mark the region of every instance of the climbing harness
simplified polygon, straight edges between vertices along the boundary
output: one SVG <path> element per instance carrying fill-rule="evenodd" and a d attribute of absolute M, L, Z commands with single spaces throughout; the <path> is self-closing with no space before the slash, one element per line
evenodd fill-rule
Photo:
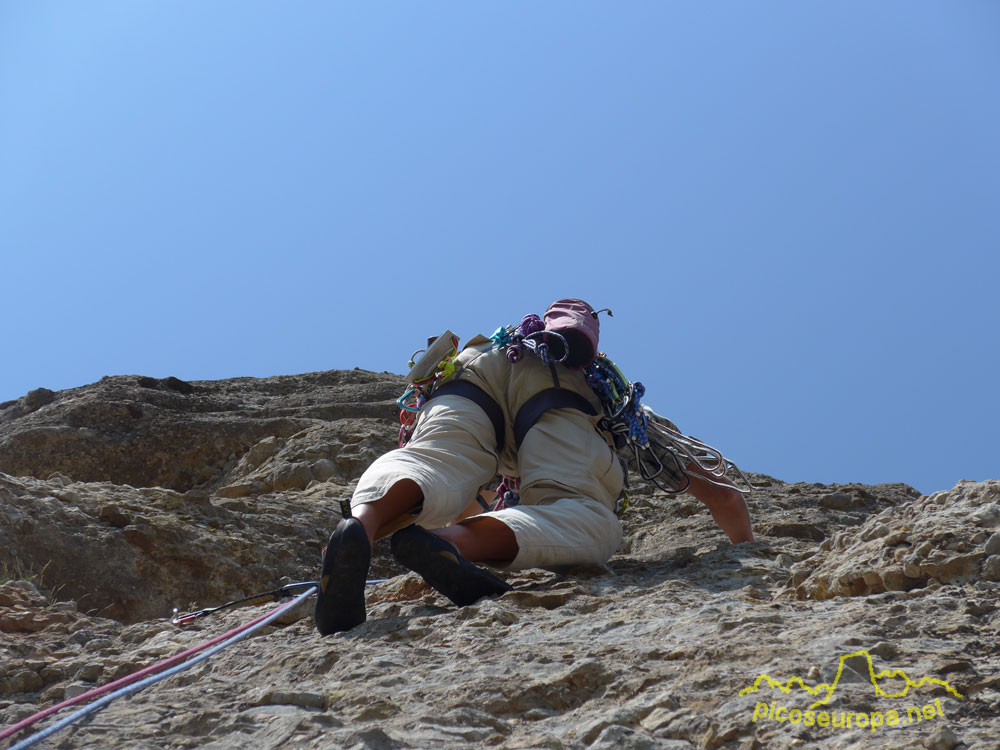
<path fill-rule="evenodd" d="M 669 421 L 641 403 L 646 391 L 642 383 L 629 381 L 613 361 L 601 352 L 588 365 L 579 367 L 604 410 L 597 425 L 612 437 L 617 455 L 624 465 L 627 489 L 628 468 L 633 468 L 641 478 L 667 494 L 679 494 L 689 490 L 692 471 L 707 482 L 748 494 L 756 489 L 744 473 L 718 450 L 692 436 L 684 435 Z M 527 352 L 536 356 L 551 369 L 555 386 L 532 396 L 514 416 L 514 445 L 519 448 L 526 435 L 548 409 L 572 408 L 594 417 L 598 415 L 589 401 L 574 391 L 559 387 L 556 364 L 570 366 L 572 341 L 596 345 L 596 325 L 588 332 L 589 317 L 580 323 L 579 305 L 572 325 L 553 330 L 536 314 L 525 315 L 518 325 L 499 326 L 489 339 L 494 350 L 502 350 L 510 363 L 520 362 Z M 397 402 L 401 411 L 400 448 L 410 440 L 421 406 L 440 395 L 458 395 L 474 401 L 487 413 L 495 430 L 498 453 L 506 446 L 503 411 L 492 397 L 469 381 L 454 380 L 438 385 L 454 375 L 459 340 L 449 331 L 432 341 L 418 364 L 410 363 L 409 387 Z M 494 510 L 518 505 L 519 478 L 504 476 L 498 488 Z M 629 505 L 627 490 L 620 499 L 616 512 L 621 513 Z M 602 311 L 613 317 L 610 308 L 588 312 L 596 320 Z M 587 361 L 578 355 L 575 362 Z M 579 299 L 560 302 L 579 303 Z"/>
<path fill-rule="evenodd" d="M 503 453 L 506 443 L 506 433 L 504 417 L 502 410 L 495 400 L 480 387 L 468 381 L 451 381 L 439 387 L 425 399 L 425 403 L 438 397 L 448 395 L 457 395 L 472 401 L 478 405 L 486 413 L 493 427 L 496 442 L 497 454 Z"/>
<path fill-rule="evenodd" d="M 554 387 L 540 391 L 525 402 L 518 411 L 514 419 L 514 438 L 518 449 L 530 430 L 539 420 L 546 411 L 559 408 L 571 408 L 582 412 L 590 416 L 597 416 L 596 410 L 588 400 L 574 391 L 558 387 Z"/>

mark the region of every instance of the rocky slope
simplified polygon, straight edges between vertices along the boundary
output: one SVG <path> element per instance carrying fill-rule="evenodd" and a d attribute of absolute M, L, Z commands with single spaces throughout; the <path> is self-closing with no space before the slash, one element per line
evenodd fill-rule
<path fill-rule="evenodd" d="M 699 502 L 637 487 L 622 547 L 607 567 L 505 574 L 516 591 L 458 610 L 379 550 L 372 576 L 390 579 L 370 588 L 369 621 L 347 634 L 319 638 L 306 606 L 216 656 L 129 698 L 123 698 L 43 744 L 50 747 L 401 748 L 491 746 L 501 748 L 741 748 L 783 747 L 1000 748 L 1000 609 L 1000 481 L 965 483 L 926 498 L 905 485 L 796 485 L 752 474 L 760 489 L 751 500 L 757 543 L 730 546 Z M 166 619 L 175 606 L 185 611 L 316 576 L 321 547 L 366 463 L 395 444 L 394 400 L 404 385 L 398 376 L 358 371 L 193 383 L 122 375 L 58 394 L 40 389 L 0 409 L 0 727 L 191 647 L 258 615 L 263 608 L 229 610 L 178 628 Z"/>

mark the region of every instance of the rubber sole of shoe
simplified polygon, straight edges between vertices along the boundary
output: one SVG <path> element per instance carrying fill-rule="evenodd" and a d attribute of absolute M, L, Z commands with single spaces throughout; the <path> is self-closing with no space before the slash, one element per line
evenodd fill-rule
<path fill-rule="evenodd" d="M 331 535 L 324 555 L 314 616 L 317 629 L 322 636 L 349 630 L 366 621 L 365 600 L 365 586 L 371 558 L 371 551 L 367 535 L 361 523 L 354 518 L 342 520 Z"/>
<path fill-rule="evenodd" d="M 458 606 L 467 606 L 486 596 L 500 595 L 513 589 L 510 585 L 488 571 L 465 560 L 450 543 L 418 526 L 412 525 L 395 533 L 391 539 L 391 551 L 394 557 L 409 569 L 419 574 L 430 585 Z"/>

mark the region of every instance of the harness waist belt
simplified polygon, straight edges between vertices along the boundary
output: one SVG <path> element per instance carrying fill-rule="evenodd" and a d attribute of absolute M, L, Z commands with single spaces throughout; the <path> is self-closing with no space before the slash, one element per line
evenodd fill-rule
<path fill-rule="evenodd" d="M 547 410 L 559 408 L 570 408 L 578 410 L 590 416 L 596 416 L 597 412 L 592 404 L 583 396 L 573 391 L 567 389 L 554 387 L 541 391 L 528 399 L 518 412 L 514 421 L 514 432 L 515 444 L 518 450 L 526 435 Z"/>
<path fill-rule="evenodd" d="M 427 398 L 427 402 L 439 396 L 448 395 L 456 395 L 472 401 L 481 407 L 492 423 L 495 435 L 498 454 L 502 454 L 505 446 L 505 420 L 502 410 L 495 400 L 480 387 L 468 381 L 455 380 L 439 387 Z"/>

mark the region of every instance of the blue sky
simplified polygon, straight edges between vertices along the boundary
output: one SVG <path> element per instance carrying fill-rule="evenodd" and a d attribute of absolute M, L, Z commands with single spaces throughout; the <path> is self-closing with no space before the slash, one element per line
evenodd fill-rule
<path fill-rule="evenodd" d="M 40 386 L 59 390 L 118 373 L 208 379 L 352 368 L 404 372 L 409 353 L 447 327 L 466 339 L 573 295 L 615 312 L 602 320 L 602 346 L 630 377 L 646 385 L 647 403 L 749 469 L 795 482 L 906 482 L 927 493 L 961 480 L 1000 477 L 997 316 L 1000 171 L 1000 4 L 993 2 L 556 2 L 173 2 L 0 2 L 0 403 Z"/>

